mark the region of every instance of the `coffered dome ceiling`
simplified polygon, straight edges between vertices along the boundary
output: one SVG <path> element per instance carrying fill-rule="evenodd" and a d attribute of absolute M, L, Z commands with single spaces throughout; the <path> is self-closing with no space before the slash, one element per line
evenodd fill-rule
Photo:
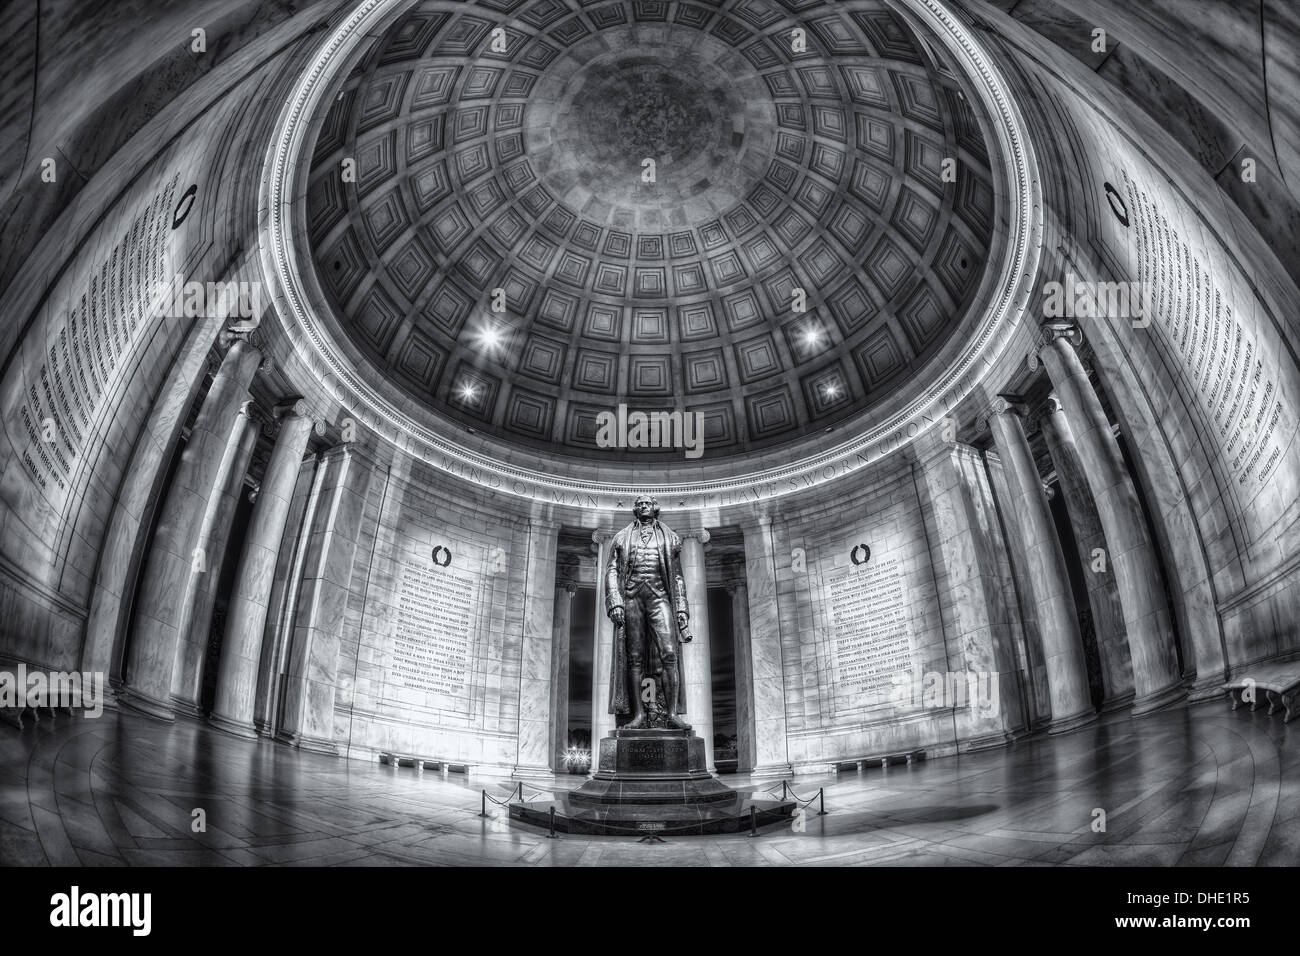
<path fill-rule="evenodd" d="M 482 0 L 478 3 L 417 5 L 372 46 L 330 106 L 316 145 L 308 191 L 307 227 L 314 265 L 341 330 L 366 360 L 439 416 L 508 443 L 590 458 L 596 450 L 597 414 L 617 408 L 702 411 L 708 459 L 779 446 L 840 423 L 919 385 L 915 374 L 959 328 L 979 285 L 992 238 L 993 182 L 981 127 L 957 80 L 887 4 L 781 0 L 628 1 Z M 791 52 L 794 28 L 805 31 L 807 52 Z M 806 313 L 792 308 L 798 288 L 807 293 Z M 504 290 L 505 312 L 492 311 L 494 290 Z M 492 31 L 504 26 L 504 53 Z M 340 173 L 354 159 L 355 181 Z"/>

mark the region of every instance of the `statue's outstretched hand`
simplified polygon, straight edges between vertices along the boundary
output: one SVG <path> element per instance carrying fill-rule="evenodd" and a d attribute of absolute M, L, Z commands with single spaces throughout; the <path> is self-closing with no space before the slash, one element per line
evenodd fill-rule
<path fill-rule="evenodd" d="M 625 614 L 623 607 L 619 606 L 615 606 L 608 610 L 608 616 L 616 626 L 623 626 Z"/>
<path fill-rule="evenodd" d="M 690 642 L 693 638 L 688 629 L 689 617 L 688 613 L 683 611 L 677 611 L 677 617 L 678 629 L 681 633 L 683 642 Z"/>

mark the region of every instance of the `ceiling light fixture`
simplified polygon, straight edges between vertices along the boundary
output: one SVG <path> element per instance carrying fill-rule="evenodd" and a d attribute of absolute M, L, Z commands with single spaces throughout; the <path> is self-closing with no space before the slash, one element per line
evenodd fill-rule
<path fill-rule="evenodd" d="M 487 352 L 494 353 L 502 346 L 504 337 L 500 328 L 488 321 L 480 329 L 478 335 L 480 347 Z"/>

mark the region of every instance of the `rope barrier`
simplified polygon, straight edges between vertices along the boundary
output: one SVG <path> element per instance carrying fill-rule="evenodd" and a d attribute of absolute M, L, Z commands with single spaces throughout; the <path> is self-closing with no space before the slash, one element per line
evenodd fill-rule
<path fill-rule="evenodd" d="M 522 783 L 519 783 L 504 800 L 498 800 L 487 793 L 485 789 L 481 791 L 483 799 L 481 816 L 487 816 L 486 809 L 486 801 L 490 800 L 497 806 L 506 806 L 510 800 L 518 794 L 522 797 L 521 793 L 522 789 Z"/>
<path fill-rule="evenodd" d="M 824 804 L 824 788 L 819 788 L 818 792 L 806 800 L 800 797 L 797 792 L 783 780 L 783 796 L 787 792 L 794 798 L 797 803 L 804 807 L 808 806 L 815 800 L 820 801 L 820 809 L 818 815 L 825 815 Z"/>

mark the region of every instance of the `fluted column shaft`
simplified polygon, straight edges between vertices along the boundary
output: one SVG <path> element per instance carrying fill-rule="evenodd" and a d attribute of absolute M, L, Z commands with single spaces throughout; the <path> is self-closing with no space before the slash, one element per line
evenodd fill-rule
<path fill-rule="evenodd" d="M 267 614 L 267 605 L 294 488 L 314 423 L 300 403 L 285 415 L 254 506 L 241 558 L 235 588 L 225 624 L 212 722 L 221 729 L 250 738 L 255 736 L 252 720 L 258 669 Z"/>
<path fill-rule="evenodd" d="M 172 702 L 177 710 L 193 716 L 200 716 L 200 699 L 217 584 L 225 558 L 229 535 L 246 474 L 259 435 L 259 427 L 249 416 L 249 409 L 246 402 L 240 412 L 240 422 L 234 430 L 222 463 L 222 473 L 217 492 L 209 499 L 199 544 L 202 562 L 192 561 L 191 572 L 182 606 L 182 615 L 178 630 L 177 655 L 172 684 Z"/>
<path fill-rule="evenodd" d="M 731 580 L 727 585 L 732 601 L 732 613 L 734 648 L 734 665 L 736 697 L 737 755 L 737 772 L 748 773 L 754 769 L 756 756 L 755 749 L 753 683 L 753 671 L 751 655 L 749 620 L 749 600 L 748 587 L 743 577 L 744 569 L 742 562 L 740 570 L 742 576 Z"/>
<path fill-rule="evenodd" d="M 592 770 L 597 771 L 600 740 L 611 735 L 615 727 L 615 715 L 609 713 L 610 679 L 612 660 L 613 625 L 606 613 L 605 598 L 605 571 L 613 536 L 613 532 L 595 532 L 593 536 L 596 552 L 596 584 L 593 645 L 592 701 L 591 705 L 592 721 Z"/>
<path fill-rule="evenodd" d="M 576 584 L 571 581 L 562 581 L 555 587 L 552 650 L 552 768 L 557 773 L 567 772 L 566 756 L 569 746 L 568 737 L 572 602 L 577 589 Z"/>
<path fill-rule="evenodd" d="M 352 570 L 370 476 L 370 467 L 346 446 L 338 446 L 322 456 L 318 471 L 322 473 L 320 507 L 311 512 L 300 582 L 290 582 L 300 587 L 292 622 L 292 637 L 286 676 L 280 736 L 303 749 L 336 754 L 333 723 L 339 653 Z"/>
<path fill-rule="evenodd" d="M 996 698 L 978 706 L 972 699 L 955 713 L 953 722 L 954 744 L 959 751 L 1001 743 L 1023 726 L 1023 709 L 1017 694 L 1014 638 L 997 563 L 1005 546 L 998 531 L 991 489 L 978 451 L 956 440 L 935 442 L 918 454 L 918 492 L 923 493 L 931 556 L 941 597 L 949 670 L 996 676 Z"/>
<path fill-rule="evenodd" d="M 686 718 L 693 728 L 693 732 L 704 740 L 707 770 L 716 771 L 713 735 L 713 720 L 711 650 L 704 546 L 710 538 L 706 530 L 698 529 L 682 534 L 681 571 L 685 581 L 690 618 L 689 625 L 694 640 L 682 647 L 680 669 L 685 688 Z"/>
<path fill-rule="evenodd" d="M 1062 551 L 1041 482 L 1018 411 L 1002 402 L 990 414 L 989 424 L 1004 467 L 1006 481 L 1012 497 L 1009 509 L 1017 516 L 1014 525 L 1019 538 L 1019 551 L 1024 558 L 1039 623 L 1052 708 L 1051 732 L 1063 732 L 1095 719 L 1086 676 L 1086 667 L 1075 607 Z"/>
<path fill-rule="evenodd" d="M 528 524 L 528 542 L 519 692 L 517 761 L 513 773 L 515 777 L 549 776 L 552 738 L 552 669 L 555 581 L 559 524 L 535 518 Z"/>
<path fill-rule="evenodd" d="M 750 682 L 753 711 L 755 760 L 752 773 L 756 776 L 784 777 L 793 774 L 788 754 L 787 717 L 782 640 L 778 608 L 777 563 L 770 519 L 764 516 L 742 525 L 745 548 L 745 573 L 749 606 L 748 621 Z M 737 657 L 742 653 L 738 644 Z"/>
<path fill-rule="evenodd" d="M 258 350 L 240 339 L 230 346 L 205 397 L 167 493 L 146 566 L 131 639 L 123 705 L 166 720 L 173 719 L 171 695 L 185 590 L 200 542 L 208 501 L 219 489 L 223 459 L 236 428 L 243 427 L 240 410 L 262 358 Z"/>
<path fill-rule="evenodd" d="M 1131 705 L 1134 695 L 1132 669 L 1120 598 L 1108 559 L 1104 570 L 1094 569 L 1094 551 L 1099 548 L 1108 553 L 1110 548 L 1089 487 L 1088 480 L 1063 409 L 1053 396 L 1054 407 L 1042 422 L 1042 431 L 1060 483 L 1088 589 L 1105 693 L 1105 711 Z"/>
<path fill-rule="evenodd" d="M 1139 498 L 1104 411 L 1073 344 L 1065 335 L 1056 334 L 1039 355 L 1057 392 L 1068 429 L 1065 438 L 1076 449 L 1094 499 L 1110 551 L 1109 558 L 1121 602 L 1132 661 L 1135 695 L 1133 712 L 1140 715 L 1166 705 L 1181 696 L 1181 681 L 1174 644 L 1172 624 L 1156 557 Z"/>

